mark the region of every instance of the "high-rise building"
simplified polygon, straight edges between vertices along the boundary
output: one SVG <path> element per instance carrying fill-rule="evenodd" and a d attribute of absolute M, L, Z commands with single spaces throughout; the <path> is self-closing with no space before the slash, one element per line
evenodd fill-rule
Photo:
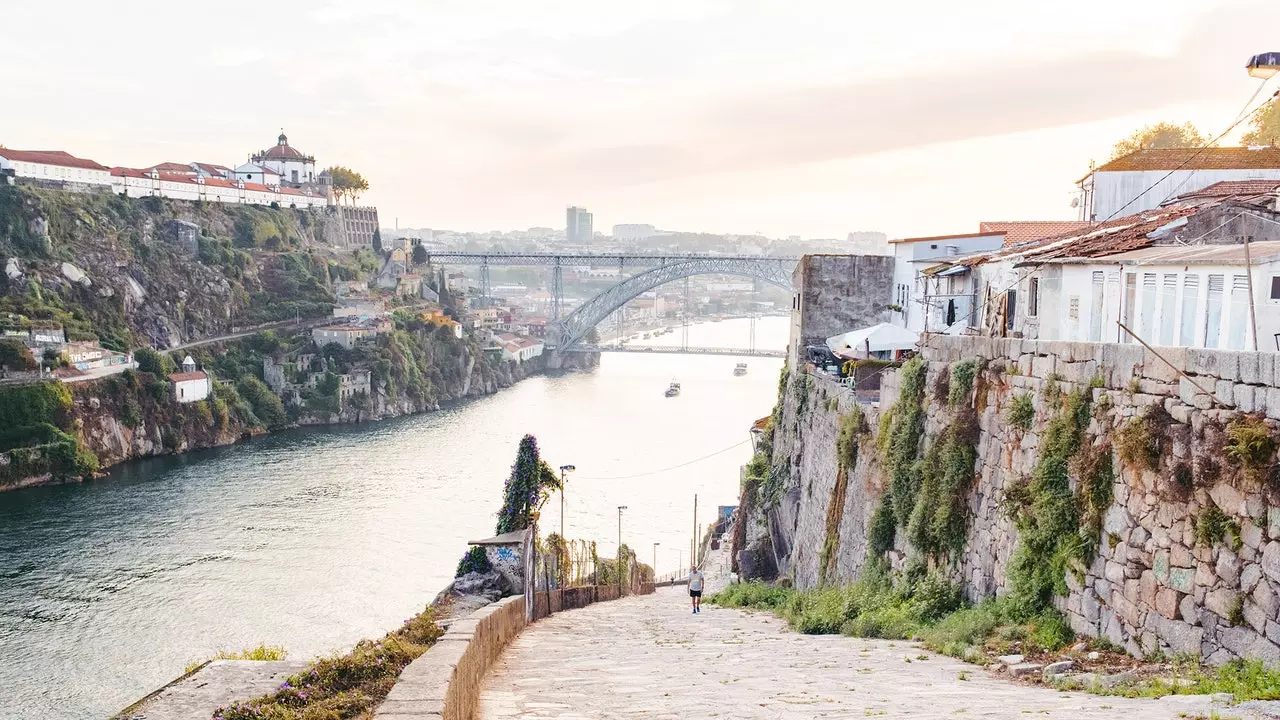
<path fill-rule="evenodd" d="M 591 244 L 593 237 L 593 214 L 582 208 L 574 206 L 566 209 L 566 238 L 568 243 L 582 245 Z"/>

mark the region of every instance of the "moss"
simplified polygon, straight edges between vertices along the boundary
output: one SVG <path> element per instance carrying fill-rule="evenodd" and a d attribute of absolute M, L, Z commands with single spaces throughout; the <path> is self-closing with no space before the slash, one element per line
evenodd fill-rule
<path fill-rule="evenodd" d="M 1195 537 L 1198 544 L 1206 546 L 1213 546 L 1220 542 L 1226 542 L 1235 550 L 1239 549 L 1242 543 L 1239 523 L 1224 513 L 1217 505 L 1210 503 L 1204 507 L 1196 518 L 1195 525 Z"/>
<path fill-rule="evenodd" d="M 1257 415 L 1244 415 L 1230 422 L 1226 428 L 1226 441 L 1223 448 L 1223 453 L 1227 460 L 1240 467 L 1245 479 L 1257 484 L 1264 480 L 1273 463 L 1276 447 L 1276 443 L 1265 421 Z"/>
<path fill-rule="evenodd" d="M 1023 430 L 1029 430 L 1035 418 L 1035 410 L 1032 396 L 1025 393 L 1018 393 L 1013 396 L 1006 418 L 1010 425 Z"/>
<path fill-rule="evenodd" d="M 866 432 L 865 417 L 860 407 L 855 407 L 852 411 L 841 416 L 837 439 L 837 458 L 838 466 L 843 469 L 851 469 L 856 463 L 859 450 L 858 444 L 860 439 Z"/>
<path fill-rule="evenodd" d="M 884 464 L 890 479 L 890 491 L 897 526 L 904 526 L 908 523 L 920 488 L 920 479 L 915 465 L 924 431 L 925 412 L 923 405 L 927 365 L 922 357 L 916 356 L 902 366 L 900 373 L 900 395 L 894 406 L 887 441 L 887 453 Z"/>
<path fill-rule="evenodd" d="M 1161 405 L 1150 405 L 1139 415 L 1131 418 L 1115 433 L 1117 453 L 1125 466 L 1138 471 L 1148 470 L 1158 471 L 1167 440 L 1166 431 L 1172 419 Z"/>
<path fill-rule="evenodd" d="M 1079 480 L 1077 486 L 1077 503 L 1080 510 L 1082 547 L 1082 552 L 1079 558 L 1084 563 L 1090 562 L 1096 553 L 1101 537 L 1104 516 L 1114 497 L 1115 473 L 1111 446 L 1106 443 L 1100 445 L 1084 444 L 1074 460 Z"/>
<path fill-rule="evenodd" d="M 892 506 L 892 497 L 886 493 L 881 498 L 875 509 L 868 528 L 868 558 L 872 561 L 883 560 L 883 555 L 895 546 L 897 526 Z"/>
<path fill-rule="evenodd" d="M 850 469 L 842 467 L 837 471 L 837 477 L 829 498 L 825 526 L 824 542 L 819 554 L 819 586 L 827 585 L 828 578 L 834 575 L 840 544 L 839 532 L 844 512 Z"/>

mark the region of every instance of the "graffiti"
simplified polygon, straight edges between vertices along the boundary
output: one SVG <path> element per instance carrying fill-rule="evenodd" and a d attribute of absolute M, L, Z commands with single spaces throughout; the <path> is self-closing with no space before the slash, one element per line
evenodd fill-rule
<path fill-rule="evenodd" d="M 513 562 L 516 558 L 516 554 L 513 547 L 499 546 L 496 550 L 497 557 L 500 561 Z"/>

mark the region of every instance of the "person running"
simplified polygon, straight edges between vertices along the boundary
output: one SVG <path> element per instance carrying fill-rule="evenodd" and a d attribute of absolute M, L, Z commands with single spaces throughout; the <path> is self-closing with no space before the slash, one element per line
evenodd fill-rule
<path fill-rule="evenodd" d="M 700 612 L 700 602 L 704 585 L 704 577 L 701 571 L 695 566 L 691 566 L 688 578 L 688 589 L 692 604 L 692 611 L 694 615 Z"/>

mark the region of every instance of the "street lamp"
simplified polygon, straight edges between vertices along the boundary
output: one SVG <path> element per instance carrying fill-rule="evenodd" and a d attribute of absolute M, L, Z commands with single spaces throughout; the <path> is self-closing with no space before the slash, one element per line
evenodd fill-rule
<path fill-rule="evenodd" d="M 1251 58 L 1247 66 L 1248 74 L 1253 77 L 1266 80 L 1280 73 L 1280 52 L 1270 52 L 1256 55 Z"/>
<path fill-rule="evenodd" d="M 624 505 L 617 507 L 618 515 L 618 542 L 616 567 L 618 576 L 619 597 L 622 593 L 622 568 L 623 564 L 622 551 L 622 512 L 628 508 Z"/>
<path fill-rule="evenodd" d="M 656 551 L 661 542 L 653 542 L 653 565 L 652 567 L 653 577 L 656 584 L 657 579 L 656 564 Z"/>
<path fill-rule="evenodd" d="M 565 476 L 567 472 L 573 472 L 576 468 L 572 465 L 563 465 L 559 468 L 561 475 L 561 479 L 560 526 L 561 541 L 566 543 L 565 526 L 565 491 L 566 483 Z"/>

